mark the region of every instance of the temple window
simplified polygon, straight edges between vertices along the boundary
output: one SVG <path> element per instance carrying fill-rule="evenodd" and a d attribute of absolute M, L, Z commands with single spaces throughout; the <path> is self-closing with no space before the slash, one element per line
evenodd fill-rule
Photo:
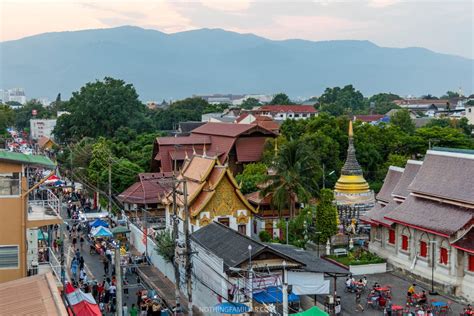
<path fill-rule="evenodd" d="M 448 249 L 444 247 L 440 247 L 440 256 L 439 260 L 440 264 L 447 265 L 448 263 Z"/>
<path fill-rule="evenodd" d="M 407 235 L 402 235 L 402 240 L 401 249 L 407 251 L 408 251 L 408 243 L 409 239 Z"/>
<path fill-rule="evenodd" d="M 246 225 L 244 224 L 239 224 L 238 227 L 238 232 L 244 235 L 246 235 Z"/>
<path fill-rule="evenodd" d="M 388 242 L 390 244 L 394 245 L 395 243 L 395 230 L 391 229 L 389 229 Z"/>
<path fill-rule="evenodd" d="M 468 255 L 468 271 L 473 272 L 474 272 L 474 255 Z"/>
<path fill-rule="evenodd" d="M 427 243 L 424 241 L 420 241 L 420 246 L 419 255 L 424 258 L 428 257 L 427 256 Z"/>

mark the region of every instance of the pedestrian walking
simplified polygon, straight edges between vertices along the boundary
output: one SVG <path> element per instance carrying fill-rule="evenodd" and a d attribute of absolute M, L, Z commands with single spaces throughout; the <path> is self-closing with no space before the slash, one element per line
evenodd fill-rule
<path fill-rule="evenodd" d="M 361 290 L 357 290 L 355 298 L 356 304 L 356 312 L 357 312 L 359 308 L 363 313 L 364 309 L 364 308 L 361 304 Z"/>
<path fill-rule="evenodd" d="M 71 270 L 72 278 L 75 280 L 77 276 L 78 263 L 76 259 L 74 258 L 71 263 Z"/>
<path fill-rule="evenodd" d="M 128 311 L 128 307 L 126 303 L 123 303 L 122 312 L 122 316 L 129 316 Z"/>
<path fill-rule="evenodd" d="M 138 310 L 136 306 L 134 305 L 136 304 L 132 304 L 131 309 L 130 307 L 129 315 L 132 316 L 138 316 Z"/>
<path fill-rule="evenodd" d="M 87 274 L 84 268 L 80 269 L 80 280 L 81 282 L 86 283 L 87 281 Z"/>
<path fill-rule="evenodd" d="M 109 271 L 109 261 L 105 258 L 104 257 L 103 262 L 104 274 L 107 275 L 108 275 Z"/>
<path fill-rule="evenodd" d="M 83 249 L 84 239 L 83 235 L 81 233 L 80 240 L 80 248 Z"/>
<path fill-rule="evenodd" d="M 80 271 L 82 269 L 84 269 L 85 263 L 83 256 L 80 256 L 79 259 L 79 267 Z"/>

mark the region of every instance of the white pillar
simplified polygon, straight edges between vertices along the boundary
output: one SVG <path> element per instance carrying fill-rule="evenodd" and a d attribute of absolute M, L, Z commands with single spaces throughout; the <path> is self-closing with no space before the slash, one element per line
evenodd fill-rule
<path fill-rule="evenodd" d="M 282 289 L 283 305 L 283 316 L 288 316 L 288 285 L 286 267 L 286 261 L 283 261 L 283 285 Z"/>

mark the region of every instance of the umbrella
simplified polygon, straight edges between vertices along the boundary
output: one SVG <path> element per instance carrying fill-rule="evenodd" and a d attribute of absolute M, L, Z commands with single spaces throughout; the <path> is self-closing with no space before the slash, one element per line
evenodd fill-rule
<path fill-rule="evenodd" d="M 100 226 L 92 232 L 92 236 L 95 237 L 112 237 L 113 235 L 111 231 L 108 228 Z"/>
<path fill-rule="evenodd" d="M 116 234 L 121 234 L 130 232 L 130 231 L 127 227 L 123 226 L 118 226 L 114 228 L 110 231 L 115 235 Z"/>
<path fill-rule="evenodd" d="M 313 307 L 305 311 L 298 313 L 292 315 L 294 316 L 328 316 L 329 314 L 323 311 L 317 307 L 315 306 L 313 306 Z"/>
<path fill-rule="evenodd" d="M 242 314 L 247 312 L 251 309 L 246 305 L 241 303 L 226 302 L 222 303 L 221 303 L 214 306 L 215 311 L 219 313 L 226 314 Z"/>
<path fill-rule="evenodd" d="M 47 184 L 54 183 L 61 180 L 60 179 L 59 177 L 55 175 L 52 175 L 43 183 Z"/>
<path fill-rule="evenodd" d="M 109 227 L 109 224 L 106 222 L 100 219 L 97 219 L 90 223 L 91 228 L 92 227 L 97 227 L 101 226 L 105 227 Z"/>
<path fill-rule="evenodd" d="M 259 303 L 269 304 L 282 303 L 283 301 L 282 291 L 281 287 L 273 286 L 269 286 L 264 290 L 254 293 L 253 296 L 254 300 Z M 291 294 L 288 294 L 288 302 L 294 302 L 299 301 L 299 296 L 293 293 L 289 293 Z"/>
<path fill-rule="evenodd" d="M 48 233 L 44 232 L 41 230 L 39 230 L 38 233 L 38 240 L 42 240 L 46 241 L 48 238 Z"/>

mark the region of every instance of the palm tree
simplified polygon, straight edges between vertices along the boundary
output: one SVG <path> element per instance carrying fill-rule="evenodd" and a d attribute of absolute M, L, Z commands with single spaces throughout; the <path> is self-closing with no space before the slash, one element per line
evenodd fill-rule
<path fill-rule="evenodd" d="M 272 194 L 272 204 L 279 210 L 281 218 L 281 210 L 288 206 L 291 218 L 295 215 L 295 205 L 296 201 L 307 202 L 317 191 L 318 186 L 316 169 L 317 163 L 307 146 L 303 142 L 295 140 L 291 140 L 282 146 L 280 151 L 274 159 L 272 167 L 272 172 L 267 176 L 266 185 L 261 191 L 261 195 L 265 196 L 270 193 Z"/>

